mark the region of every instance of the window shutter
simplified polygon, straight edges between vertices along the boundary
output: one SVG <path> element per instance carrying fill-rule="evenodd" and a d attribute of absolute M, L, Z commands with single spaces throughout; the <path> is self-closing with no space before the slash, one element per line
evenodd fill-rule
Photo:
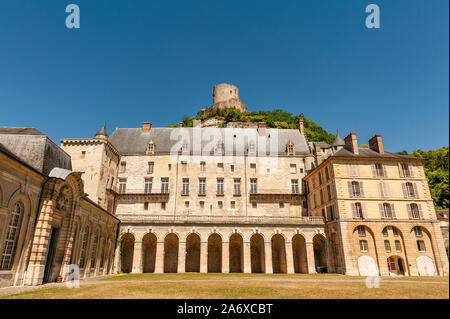
<path fill-rule="evenodd" d="M 383 183 L 384 187 L 384 192 L 386 197 L 389 197 L 390 195 L 390 191 L 389 184 L 387 183 Z"/>
<path fill-rule="evenodd" d="M 403 172 L 402 168 L 401 163 L 398 163 L 399 176 L 401 177 L 405 177 L 403 173 Z"/>
<path fill-rule="evenodd" d="M 364 197 L 364 195 L 363 182 L 359 182 L 360 193 L 360 197 Z"/>
<path fill-rule="evenodd" d="M 384 177 L 387 177 L 387 173 L 386 166 L 385 164 L 382 164 L 383 174 Z"/>
<path fill-rule="evenodd" d="M 406 204 L 409 218 L 412 219 L 412 213 L 410 204 L 406 203 L 408 204 Z"/>
<path fill-rule="evenodd" d="M 365 217 L 366 210 L 365 203 L 361 203 L 361 218 L 365 218 L 366 216 Z"/>
<path fill-rule="evenodd" d="M 381 218 L 384 218 L 384 214 L 383 205 L 382 203 L 379 203 L 379 207 L 380 213 Z"/>
<path fill-rule="evenodd" d="M 376 168 L 375 164 L 371 164 L 372 169 L 372 173 L 374 177 L 377 176 L 376 172 Z"/>
<path fill-rule="evenodd" d="M 352 186 L 352 182 L 349 181 L 348 184 L 349 196 L 352 197 L 353 197 Z"/>
<path fill-rule="evenodd" d="M 353 214 L 353 218 L 357 218 L 357 210 L 356 205 L 355 203 L 351 203 Z"/>
<path fill-rule="evenodd" d="M 420 218 L 423 219 L 424 219 L 423 213 L 422 206 L 421 204 L 417 204 L 419 212 Z"/>
<path fill-rule="evenodd" d="M 395 207 L 393 203 L 391 204 L 390 205 L 392 214 L 392 218 L 396 219 Z"/>
<path fill-rule="evenodd" d="M 378 185 L 380 197 L 384 197 L 383 183 L 381 182 L 379 182 Z"/>
<path fill-rule="evenodd" d="M 414 178 L 413 167 L 413 165 L 412 164 L 408 164 L 409 171 L 411 179 L 412 178 Z"/>
<path fill-rule="evenodd" d="M 417 185 L 416 183 L 413 183 L 414 195 L 415 198 L 419 198 L 419 194 L 418 190 Z"/>
<path fill-rule="evenodd" d="M 404 196 L 404 198 L 407 198 L 406 183 L 402 183 L 402 187 Z"/>

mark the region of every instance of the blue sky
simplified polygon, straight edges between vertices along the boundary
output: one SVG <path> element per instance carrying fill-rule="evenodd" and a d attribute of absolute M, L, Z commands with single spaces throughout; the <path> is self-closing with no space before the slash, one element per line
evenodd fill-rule
<path fill-rule="evenodd" d="M 139 127 L 143 121 L 151 121 L 153 126 L 165 126 L 179 121 L 183 115 L 192 115 L 212 102 L 212 86 L 225 81 L 239 86 L 241 99 L 252 110 L 281 108 L 296 115 L 301 113 L 334 134 L 338 130 L 343 135 L 355 130 L 361 145 L 376 133 L 382 134 L 385 148 L 390 151 L 436 148 L 449 145 L 449 28 L 449 2 L 445 0 L 340 0 L 281 1 L 211 0 L 174 1 L 52 0 L 39 1 L 1 0 L 0 8 L 0 125 L 36 127 L 58 143 L 61 137 L 91 137 L 107 121 L 109 134 L 115 127 Z M 65 27 L 65 6 L 71 3 L 79 4 L 81 12 L 81 29 L 70 30 Z M 381 13 L 381 29 L 365 28 L 365 7 L 372 2 L 380 6 Z"/>

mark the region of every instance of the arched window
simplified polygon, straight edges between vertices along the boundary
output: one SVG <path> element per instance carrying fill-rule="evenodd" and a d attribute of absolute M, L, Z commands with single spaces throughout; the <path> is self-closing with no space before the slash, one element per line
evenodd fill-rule
<path fill-rule="evenodd" d="M 89 230 L 87 227 L 83 235 L 80 254 L 80 259 L 79 266 L 80 268 L 84 268 L 85 264 L 86 254 L 87 246 L 89 235 Z"/>
<path fill-rule="evenodd" d="M 20 203 L 15 203 L 14 209 L 11 213 L 6 236 L 5 243 L 0 262 L 0 270 L 11 270 L 14 262 L 15 253 L 20 231 L 20 224 L 23 214 L 23 205 Z"/>
<path fill-rule="evenodd" d="M 382 231 L 382 233 L 384 237 L 388 237 L 388 227 L 384 227 Z"/>

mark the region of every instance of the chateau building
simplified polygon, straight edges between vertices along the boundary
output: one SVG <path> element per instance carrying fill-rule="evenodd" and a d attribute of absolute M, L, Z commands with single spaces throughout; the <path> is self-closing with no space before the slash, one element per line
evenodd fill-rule
<path fill-rule="evenodd" d="M 210 272 L 235 273 L 303 273 L 332 272 L 351 275 L 369 275 L 374 266 L 380 275 L 448 275 L 448 262 L 440 223 L 435 213 L 421 159 L 385 152 L 380 135 L 375 135 L 369 142 L 370 148 L 360 148 L 353 131 L 344 139 L 338 135 L 333 144 L 308 141 L 301 116 L 296 130 L 268 128 L 265 123 L 229 122 L 225 128 L 222 122 L 212 119 L 186 127 L 154 128 L 149 121 L 136 128 L 117 128 L 108 136 L 105 126 L 91 138 L 62 138 L 60 149 L 35 129 L 3 128 L 4 134 L 0 134 L 0 230 L 0 256 L 1 260 L 0 277 L 10 284 L 34 284 L 66 278 L 65 265 L 79 264 L 82 276 L 94 276 L 113 272 L 136 273 Z M 212 108 L 234 107 L 244 112 L 248 109 L 240 100 L 237 87 L 227 84 L 214 86 Z M 21 146 L 25 141 L 31 145 L 37 135 L 51 147 L 41 147 L 38 158 Z M 10 258 L 10 229 L 17 229 L 17 215 L 22 216 L 20 235 L 13 238 L 15 255 Z M 48 258 L 45 253 L 54 250 Z"/>
<path fill-rule="evenodd" d="M 119 220 L 85 196 L 83 182 L 79 173 L 71 172 L 71 157 L 43 134 L 33 128 L 10 128 L 0 127 L 0 287 L 14 285 L 35 285 L 65 279 L 71 271 L 69 265 L 74 264 L 80 266 L 80 278 L 106 274 L 111 272 L 118 230 Z"/>

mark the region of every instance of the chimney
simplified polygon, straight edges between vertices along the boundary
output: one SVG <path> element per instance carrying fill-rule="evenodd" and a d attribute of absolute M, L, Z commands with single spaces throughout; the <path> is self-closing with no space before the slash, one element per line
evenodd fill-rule
<path fill-rule="evenodd" d="M 305 134 L 304 125 L 304 120 L 303 116 L 300 116 L 298 120 L 298 125 L 300 133 L 300 134 L 304 135 Z"/>
<path fill-rule="evenodd" d="M 151 122 L 144 122 L 142 126 L 142 132 L 146 133 L 150 132 L 151 126 Z"/>
<path fill-rule="evenodd" d="M 369 141 L 369 148 L 381 154 L 385 153 L 384 152 L 381 135 L 377 134 L 376 133 Z"/>
<path fill-rule="evenodd" d="M 350 134 L 344 139 L 345 143 L 345 148 L 355 154 L 359 154 L 358 145 L 357 141 L 356 134 L 355 132 L 350 132 Z"/>
<path fill-rule="evenodd" d="M 314 146 L 314 151 L 316 155 L 319 155 L 321 152 L 321 148 L 319 143 L 315 143 L 313 144 Z"/>
<path fill-rule="evenodd" d="M 260 136 L 265 136 L 266 123 L 264 122 L 258 122 L 258 127 L 257 129 Z"/>
<path fill-rule="evenodd" d="M 180 122 L 179 125 L 180 128 L 184 127 L 183 126 L 183 122 Z"/>

